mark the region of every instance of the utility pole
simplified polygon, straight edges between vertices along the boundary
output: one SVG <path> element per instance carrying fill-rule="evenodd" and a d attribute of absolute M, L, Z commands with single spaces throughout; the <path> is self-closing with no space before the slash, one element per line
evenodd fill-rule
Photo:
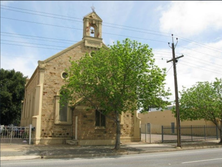
<path fill-rule="evenodd" d="M 178 56 L 180 57 L 175 57 L 175 48 L 178 42 L 178 38 L 176 38 L 177 41 L 175 45 L 174 46 L 174 42 L 173 33 L 172 36 L 172 44 L 170 47 L 170 42 L 168 42 L 169 47 L 172 48 L 172 54 L 173 58 L 170 60 L 166 62 L 168 63 L 172 61 L 173 61 L 174 77 L 175 92 L 176 106 L 176 116 L 177 132 L 177 147 L 181 147 L 181 137 L 180 120 L 179 106 L 178 91 L 177 76 L 176 67 L 176 63 L 178 62 L 177 58 L 178 59 L 184 56 L 185 55 Z"/>

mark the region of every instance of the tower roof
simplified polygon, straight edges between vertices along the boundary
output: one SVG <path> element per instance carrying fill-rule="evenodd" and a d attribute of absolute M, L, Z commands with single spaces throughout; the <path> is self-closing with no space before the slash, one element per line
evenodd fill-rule
<path fill-rule="evenodd" d="M 97 15 L 95 11 L 92 12 L 86 15 L 83 19 L 83 20 L 86 19 L 92 19 L 97 20 L 102 22 L 102 19 Z"/>

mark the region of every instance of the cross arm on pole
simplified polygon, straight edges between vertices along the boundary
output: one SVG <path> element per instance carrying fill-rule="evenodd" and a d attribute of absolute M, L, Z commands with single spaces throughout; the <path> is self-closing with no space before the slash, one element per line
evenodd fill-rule
<path fill-rule="evenodd" d="M 176 61 L 180 58 L 184 57 L 184 55 L 182 55 L 175 58 Z M 174 60 L 172 59 L 170 60 L 168 60 L 167 63 L 171 62 L 172 61 Z"/>

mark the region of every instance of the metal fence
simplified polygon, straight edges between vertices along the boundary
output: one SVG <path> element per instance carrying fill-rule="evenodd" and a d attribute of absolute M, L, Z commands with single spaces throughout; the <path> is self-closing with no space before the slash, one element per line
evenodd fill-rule
<path fill-rule="evenodd" d="M 22 127 L 10 125 L 10 126 L 1 125 L 0 134 L 1 143 L 24 143 L 31 144 L 32 125 L 31 125 L 27 127 Z"/>
<path fill-rule="evenodd" d="M 148 123 L 149 124 L 141 125 L 141 141 L 148 143 L 160 143 L 161 141 L 161 125 L 153 125 L 152 123 L 152 125 Z"/>
<path fill-rule="evenodd" d="M 214 139 L 217 140 L 219 139 L 219 132 L 217 127 L 215 126 L 208 126 L 202 125 L 204 126 L 182 126 L 180 127 L 181 133 L 181 141 L 197 141 L 210 140 Z M 175 127 L 163 126 L 162 127 L 161 134 L 162 138 L 162 142 L 166 142 L 175 141 L 177 140 L 177 131 Z"/>
<path fill-rule="evenodd" d="M 166 126 L 156 125 L 152 125 L 148 123 L 149 124 L 141 125 L 141 141 L 148 143 L 172 142 L 176 142 L 177 140 L 177 130 L 175 126 Z M 181 126 L 181 141 L 194 141 L 213 140 L 218 140 L 219 138 L 219 131 L 216 126 Z"/>

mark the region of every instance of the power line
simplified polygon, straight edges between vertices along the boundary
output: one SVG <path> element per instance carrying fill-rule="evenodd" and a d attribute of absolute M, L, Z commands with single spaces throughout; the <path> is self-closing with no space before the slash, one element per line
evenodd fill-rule
<path fill-rule="evenodd" d="M 214 58 L 218 58 L 217 56 L 205 53 L 197 51 L 196 50 L 185 47 L 180 46 L 182 47 L 180 48 L 184 48 L 190 50 L 188 51 L 192 51 L 206 55 L 216 57 Z M 220 59 L 221 58 L 219 58 L 219 59 Z"/>
<path fill-rule="evenodd" d="M 166 75 L 168 73 L 173 66 L 172 64 L 171 67 L 167 70 Z"/>
<path fill-rule="evenodd" d="M 79 41 L 68 40 L 64 39 L 52 38 L 40 36 L 36 36 L 23 34 L 12 33 L 6 32 L 1 32 L 2 35 L 5 36 L 3 35 L 8 36 L 19 36 L 17 37 L 24 36 L 30 38 L 34 38 L 32 39 L 38 38 L 35 40 L 40 40 L 44 39 L 44 41 L 47 40 L 55 42 L 59 41 L 59 43 L 65 43 L 63 42 L 68 43 L 70 43 L 79 42 Z M 170 54 L 170 52 L 166 51 L 154 51 L 155 53 L 159 53 Z M 22 42 L 20 41 L 9 41 L 12 42 Z M 154 55 L 156 57 L 161 57 L 163 60 L 162 56 L 158 56 Z M 67 42 L 65 42 L 66 40 Z M 67 41 L 71 41 L 69 42 Z"/>
<path fill-rule="evenodd" d="M 186 59 L 182 59 L 184 60 L 180 61 L 180 64 L 184 65 L 182 66 L 187 66 L 194 67 L 196 69 L 200 69 L 204 71 L 213 72 L 221 75 L 222 73 L 218 72 L 218 70 L 211 69 L 216 66 L 212 66 L 212 63 L 207 63 L 207 61 L 203 61 L 203 63 L 202 64 L 196 61 L 190 60 L 189 62 L 187 58 L 189 55 L 187 56 L 186 54 Z M 154 54 L 154 58 L 156 58 L 156 57 L 160 60 L 167 60 L 167 58 L 163 58 L 164 54 L 163 56 L 155 56 Z M 219 69 L 221 70 L 221 69 L 220 65 L 216 64 L 217 65 L 219 65 L 215 67 Z M 172 66 L 167 70 L 167 74 L 169 72 L 172 67 Z M 178 70 L 180 70 L 179 68 Z"/>
<path fill-rule="evenodd" d="M 70 27 L 63 26 L 57 25 L 52 24 L 44 23 L 37 22 L 24 20 L 11 18 L 3 17 L 0 18 L 6 19 L 18 21 L 32 23 L 36 24 L 40 24 L 45 25 L 58 27 L 63 28 L 74 29 L 78 30 L 82 30 L 82 29 Z M 143 38 L 132 36 L 124 35 L 109 33 L 104 32 L 102 33 L 112 35 L 119 36 L 128 37 L 140 39 L 154 41 L 158 42 L 165 43 L 165 41 L 162 41 L 153 39 Z"/>
<path fill-rule="evenodd" d="M 192 61 L 194 60 L 189 61 L 188 62 L 187 59 L 180 61 L 180 63 L 186 66 L 188 66 L 200 69 L 204 69 L 204 71 L 208 71 L 220 74 L 222 73 L 218 72 L 218 70 L 211 69 L 215 66 L 212 66 L 212 63 L 206 63 L 206 61 L 202 61 L 204 62 L 201 64 L 199 63 L 198 65 L 197 61 Z M 163 58 L 163 56 L 154 56 L 155 59 L 156 57 L 160 59 L 161 60 L 167 60 L 167 58 Z M 219 65 L 215 68 L 221 69 L 220 65 L 216 64 L 217 65 Z M 169 71 L 172 67 L 172 66 L 167 70 L 167 74 Z M 187 56 L 186 54 L 186 59 L 189 55 Z M 201 68 L 198 67 L 201 66 Z"/>
<path fill-rule="evenodd" d="M 35 57 L 23 56 L 19 56 L 18 58 L 18 55 L 10 55 L 10 57 L 16 57 L 18 59 L 26 58 L 24 59 L 28 58 L 29 61 L 34 60 L 39 60 L 39 57 Z M 7 57 L 3 55 L 2 55 L 2 57 Z"/>
<path fill-rule="evenodd" d="M 5 42 L 2 43 L 0 44 L 11 45 L 23 46 L 28 47 L 41 48 L 45 49 L 58 50 L 62 50 L 60 49 L 55 48 L 41 47 L 30 45 L 17 44 L 11 43 L 3 43 Z"/>
<path fill-rule="evenodd" d="M 210 69 L 203 67 L 199 67 L 195 64 L 188 62 L 190 63 L 186 62 L 180 62 L 181 65 L 193 67 L 195 69 L 201 69 L 201 71 L 206 71 L 220 75 L 221 75 L 221 73 L 215 70 Z"/>
<path fill-rule="evenodd" d="M 201 62 L 195 61 L 194 62 L 191 58 L 190 61 L 187 59 L 182 61 L 183 62 L 187 62 L 189 64 L 195 64 L 197 66 L 204 66 L 204 68 L 209 68 L 207 69 L 215 68 L 215 67 L 219 69 L 221 69 L 221 65 L 215 64 L 215 65 L 206 61 Z"/>
<path fill-rule="evenodd" d="M 35 36 L 22 34 L 8 33 L 10 34 L 5 33 L 7 34 L 3 34 L 6 32 L 1 32 L 1 35 L 4 36 L 11 38 L 13 37 L 14 38 L 19 38 L 23 37 L 21 38 L 25 37 L 25 39 L 37 40 L 41 40 L 42 42 L 42 40 L 46 41 L 63 43 L 67 43 L 72 44 L 70 43 L 74 44 L 72 43 L 77 42 L 79 41 L 66 40 L 53 38 L 44 37 L 40 36 Z"/>
<path fill-rule="evenodd" d="M 179 62 L 182 64 L 188 66 L 194 67 L 196 69 L 202 69 L 202 70 L 211 72 L 216 73 L 221 75 L 221 74 L 218 70 L 207 68 L 203 66 L 198 66 L 197 64 L 189 62 Z"/>
<path fill-rule="evenodd" d="M 206 65 L 204 64 L 203 63 L 201 67 L 198 66 L 202 64 L 197 64 L 192 62 L 184 61 L 185 60 L 182 61 L 179 63 L 185 66 L 194 67 L 196 69 L 201 69 L 201 70 L 215 73 L 221 75 L 221 73 L 216 70 L 211 69 L 203 65 Z M 0 44 L 9 45 L 22 46 L 26 47 L 39 48 L 45 49 L 56 50 L 62 50 L 60 49 L 55 48 L 43 47 L 32 45 L 28 45 L 11 43 L 7 43 L 4 42 Z M 167 70 L 167 74 L 169 71 L 172 67 L 172 66 Z M 218 69 L 220 69 L 219 67 Z M 162 61 L 162 58 L 161 59 Z"/>
<path fill-rule="evenodd" d="M 147 40 L 151 40 L 159 42 L 164 42 L 165 44 L 165 41 L 161 41 L 152 39 L 142 38 L 136 37 L 132 37 L 134 38 L 142 39 Z M 125 37 L 125 35 L 121 35 L 109 33 L 106 34 L 114 35 L 121 36 Z M 74 29 L 75 28 L 69 27 L 70 28 Z M 44 23 L 39 23 L 42 24 L 46 24 Z M 56 25 L 51 25 L 54 26 L 58 26 Z M 79 29 L 77 30 L 81 30 L 83 29 Z M 203 54 L 204 54 L 206 53 L 201 53 Z M 206 54 L 209 55 L 211 54 Z M 47 14 L 49 14 L 48 12 Z M 58 16 L 60 16 L 59 14 Z M 30 22 L 29 20 L 28 22 Z M 127 27 L 126 25 L 125 27 Z M 67 28 L 66 26 L 65 28 Z M 133 36 L 129 36 L 131 37 Z M 70 39 L 69 41 L 71 41 Z M 184 48 L 186 48 L 185 46 Z M 200 53 L 202 52 L 198 52 Z M 31 11 L 31 10 L 30 9 L 30 11 Z M 63 16 L 62 15 L 62 17 L 63 17 Z M 65 16 L 64 15 L 64 17 L 65 17 Z M 60 17 L 60 19 L 61 19 L 61 18 Z M 24 20 L 23 19 L 23 21 L 24 21 Z M 108 22 L 108 24 L 109 24 L 109 23 Z M 63 40 L 63 39 L 62 38 L 62 40 Z M 60 42 L 61 42 L 61 41 L 60 40 Z M 49 44 L 49 46 L 50 46 L 50 45 Z M 195 51 L 195 50 L 194 49 L 194 51 Z M 197 51 L 196 50 L 196 52 L 197 52 Z M 213 55 L 212 54 L 212 56 L 213 56 Z M 218 58 L 218 57 L 217 56 L 217 58 Z"/>
<path fill-rule="evenodd" d="M 61 46 L 49 45 L 36 43 L 24 42 L 20 41 L 6 40 L 3 39 L 2 41 L 5 42 L 3 41 L 8 42 L 13 42 L 21 44 L 21 43 L 24 44 L 32 44 L 42 46 L 47 46 L 54 47 L 58 48 L 58 47 L 62 49 L 65 49 L 63 48 L 67 46 Z"/>
<path fill-rule="evenodd" d="M 74 43 L 72 42 L 79 42 L 77 41 L 69 40 L 65 39 L 53 38 L 49 37 L 37 36 L 30 35 L 17 33 L 3 32 L 1 32 L 2 35 L 6 35 L 19 36 L 26 36 L 32 38 L 48 39 L 52 40 L 56 40 L 61 42 L 62 40 L 64 42 L 65 41 Z"/>
<path fill-rule="evenodd" d="M 212 67 L 212 63 L 209 62 L 209 64 L 207 60 L 205 60 L 191 56 L 191 55 L 186 54 L 187 58 L 189 59 L 193 62 L 203 63 L 205 65 Z M 221 68 L 221 64 L 214 63 L 213 65 L 216 66 L 218 66 L 218 68 Z M 191 59 L 196 59 L 196 61 L 194 61 Z M 221 61 L 222 63 L 222 58 Z"/>
<path fill-rule="evenodd" d="M 132 36 L 124 35 L 122 35 L 110 33 L 103 32 L 106 34 L 119 36 L 128 37 L 140 39 L 154 41 L 164 43 L 166 42 L 164 41 L 163 41 L 152 39 L 144 38 Z"/>
<path fill-rule="evenodd" d="M 79 20 L 83 20 L 80 18 L 67 16 L 55 14 L 53 13 L 42 12 L 28 9 L 21 8 L 8 6 L 4 5 L 1 5 L 2 9 L 8 10 L 16 12 L 20 12 L 25 13 L 38 15 L 46 17 L 50 17 L 53 18 L 67 20 L 72 21 L 83 22 Z M 145 33 L 143 32 L 149 33 L 155 35 L 168 36 L 168 33 L 161 32 L 157 31 L 144 29 L 136 27 L 127 26 L 123 25 L 113 24 L 105 22 L 104 21 L 105 26 L 121 29 L 125 29 L 131 31 L 135 31 Z M 195 42 L 196 45 L 199 45 L 206 48 L 210 49 L 220 52 L 222 51 L 215 48 L 207 46 L 203 44 L 197 42 L 193 40 L 182 37 L 180 37 L 182 40 L 188 42 L 188 41 Z M 121 27 L 127 27 L 125 28 L 119 28 Z M 112 26 L 107 26 L 110 25 Z"/>
<path fill-rule="evenodd" d="M 74 29 L 78 30 L 82 30 L 82 29 L 70 27 L 57 25 L 44 23 L 37 22 L 24 20 L 11 18 L 3 17 L 1 18 L 7 19 L 19 21 L 26 22 L 30 23 L 41 24 L 49 26 L 53 26 L 63 28 Z M 163 41 L 152 39 L 144 38 L 133 36 L 120 35 L 120 34 L 109 33 L 103 32 L 105 34 L 113 35 L 117 36 L 121 36 L 126 37 L 135 38 L 145 40 L 153 41 L 158 42 L 165 43 L 165 41 Z M 184 47 L 180 46 L 183 48 L 195 51 L 196 52 L 197 52 L 199 51 L 196 51 L 192 49 L 186 48 L 188 47 Z M 203 54 L 207 55 L 211 55 L 210 54 L 208 54 L 204 53 L 200 52 L 198 52 Z M 210 56 L 212 56 L 216 57 L 213 55 Z"/>
<path fill-rule="evenodd" d="M 209 49 L 219 52 L 222 52 L 222 50 L 220 50 L 216 48 L 207 46 L 206 44 L 202 44 L 197 42 L 193 40 L 192 40 L 185 38 L 181 37 L 180 36 L 181 40 L 188 42 L 194 42 L 195 45 L 201 46 L 206 48 Z"/>
<path fill-rule="evenodd" d="M 13 9 L 8 9 L 4 7 L 2 9 L 8 10 L 16 12 L 20 12 L 25 13 L 36 15 L 47 17 L 59 19 L 65 20 L 78 22 L 82 22 L 82 20 L 82 19 L 74 17 L 69 17 L 60 15 L 50 14 L 52 13 L 41 12 L 29 10 L 27 10 L 32 12 L 28 12 L 24 9 L 12 7 L 8 7 L 11 8 L 15 8 Z M 137 29 L 137 32 L 143 33 L 145 32 L 149 34 L 156 35 L 167 36 L 169 35 L 163 35 L 162 33 L 155 31 L 151 30 L 141 29 L 138 30 L 138 28 L 134 27 L 124 26 L 122 25 L 112 24 L 104 22 L 103 26 L 110 27 L 120 29 L 124 29 L 128 31 L 135 31 L 135 29 Z M 15 10 L 14 9 L 24 10 L 26 11 L 21 11 Z M 121 27 L 125 27 L 127 28 L 119 28 Z M 81 21 L 79 21 L 80 19 Z M 118 27 L 119 25 L 120 27 Z M 46 15 L 47 14 L 49 15 Z M 54 15 L 56 16 L 53 16 Z"/>
<path fill-rule="evenodd" d="M 198 58 L 195 57 L 188 54 L 186 54 L 186 59 L 182 60 L 183 61 L 179 62 L 186 65 L 186 62 L 189 66 L 189 64 L 193 64 L 197 69 L 199 65 L 200 66 L 203 66 L 204 69 L 208 69 L 212 71 L 212 72 L 216 72 L 217 74 L 218 70 L 216 71 L 211 68 L 215 68 L 215 67 L 219 69 L 221 69 L 221 64 L 213 63 L 213 64 L 206 60 L 205 60 Z M 196 59 L 197 60 L 192 60 L 192 59 Z"/>
<path fill-rule="evenodd" d="M 204 64 L 201 65 L 207 65 L 205 66 L 209 67 L 207 66 L 212 67 L 212 64 L 208 63 L 205 63 L 208 61 L 204 61 L 201 59 L 196 58 L 192 56 L 192 57 L 188 55 L 187 59 L 188 58 L 193 58 L 197 60 L 199 61 L 197 62 L 201 62 L 201 60 Z M 14 42 L 19 43 L 32 44 L 39 45 L 41 46 L 41 44 L 32 43 L 28 43 L 19 41 L 5 40 L 4 39 L 1 41 Z M 48 46 L 57 47 L 64 48 L 63 46 L 59 46 L 47 45 L 42 45 L 43 46 Z M 161 58 L 161 60 L 166 59 L 162 57 L 164 56 L 158 56 L 154 55 L 155 59 L 157 57 Z M 50 38 L 49 39 L 58 40 L 62 40 L 64 39 L 60 39 Z M 214 67 L 216 64 L 219 68 L 221 65 L 214 63 Z M 21 44 L 18 46 L 26 46 L 27 48 L 27 45 L 21 45 Z M 10 33 L 9 34 L 17 35 L 18 34 Z M 170 53 L 168 52 L 161 52 L 162 53 Z M 36 37 L 38 36 L 30 36 L 32 37 Z M 39 38 L 43 38 L 45 37 L 37 37 Z M 156 52 L 156 53 L 160 53 L 160 52 Z M 1 32 L 4 33 L 6 32 Z M 51 48 L 46 48 L 49 49 Z M 198 65 L 200 64 L 195 64 Z M 25 36 L 27 36 L 26 34 Z M 9 44 L 8 42 L 7 44 Z M 15 45 L 14 43 L 13 45 Z M 31 47 L 33 47 L 32 45 Z M 40 48 L 39 46 L 38 48 Z"/>
<path fill-rule="evenodd" d="M 82 19 L 75 17 L 70 17 L 66 18 L 68 17 L 66 16 L 55 14 L 44 12 L 35 11 L 27 9 L 22 8 L 14 7 L 4 5 L 0 5 L 2 6 L 2 9 L 9 10 L 17 12 L 27 13 L 30 14 L 43 16 L 48 17 L 62 19 L 81 22 L 83 21 L 78 21 Z M 12 9 L 7 9 L 7 8 L 11 8 Z M 23 11 L 18 11 L 18 10 L 22 10 Z"/>
<path fill-rule="evenodd" d="M 5 19 L 18 21 L 31 23 L 38 24 L 46 25 L 51 26 L 63 28 L 71 29 L 82 30 L 82 29 L 71 27 L 64 26 L 51 24 L 45 23 L 36 22 L 32 21 L 24 20 L 11 18 L 5 17 L 1 17 L 1 18 Z"/>
<path fill-rule="evenodd" d="M 58 49 L 58 47 L 62 48 L 63 49 L 65 48 L 61 46 L 48 45 L 44 45 L 32 43 L 17 41 L 3 40 L 2 39 L 3 43 L 1 44 L 12 45 L 20 46 L 31 47 L 38 48 L 49 49 L 56 50 L 60 50 L 62 49 Z M 208 67 L 212 67 L 212 64 L 204 63 L 206 64 L 199 64 L 192 62 L 194 61 L 189 62 L 191 61 L 182 60 L 184 61 L 180 62 L 181 63 L 184 65 L 189 66 L 191 65 L 191 67 L 199 68 L 212 72 L 220 74 L 220 73 L 217 72 L 219 71 L 216 71 Z M 154 58 L 158 57 L 159 58 L 162 60 L 163 60 L 163 58 L 159 56 L 154 56 Z M 46 47 L 40 47 L 42 46 L 50 46 L 54 48 L 52 48 Z M 166 73 L 170 72 L 169 71 L 172 67 L 172 65 L 167 71 Z M 218 64 L 218 69 L 220 69 L 220 67 Z M 7 43 L 3 42 L 6 41 L 7 41 Z M 25 44 L 29 44 L 27 45 L 23 45 Z M 16 42 L 14 43 L 11 42 Z M 19 44 L 17 43 L 19 42 Z M 23 44 L 21 44 L 22 42 Z M 57 48 L 55 48 L 53 47 L 55 47 Z M 10 42 L 12 43 L 9 43 Z M 202 67 L 199 67 L 200 66 Z"/>

